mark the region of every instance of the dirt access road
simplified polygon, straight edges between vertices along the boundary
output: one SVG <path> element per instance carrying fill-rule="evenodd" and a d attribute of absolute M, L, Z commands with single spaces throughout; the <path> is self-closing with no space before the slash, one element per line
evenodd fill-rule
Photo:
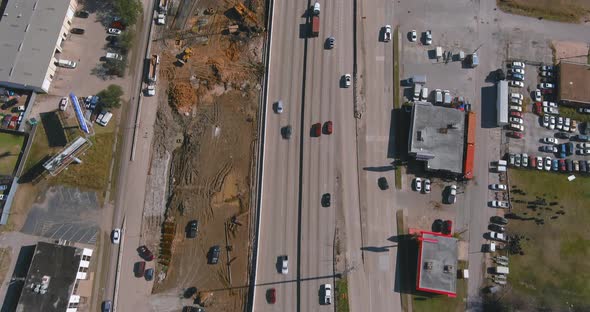
<path fill-rule="evenodd" d="M 207 311 L 237 311 L 243 309 L 247 294 L 250 223 L 250 186 L 257 132 L 257 122 L 260 85 L 262 37 L 252 21 L 245 22 L 232 8 L 234 4 L 216 1 L 199 1 L 192 9 L 185 30 L 175 32 L 169 29 L 160 30 L 159 37 L 152 46 L 152 52 L 161 55 L 161 67 L 157 90 L 160 101 L 154 137 L 149 183 L 144 214 L 144 237 L 151 248 L 156 251 L 158 258 L 154 296 L 149 300 L 155 308 L 170 303 L 170 294 L 177 293 L 179 298 L 189 287 L 196 287 L 198 292 L 188 298 L 178 300 L 175 304 L 190 305 L 197 297 L 207 298 Z M 222 247 L 219 262 L 215 265 L 206 264 L 209 248 L 214 245 Z M 195 239 L 186 239 L 186 225 L 191 220 L 199 220 L 199 232 Z M 247 1 L 243 4 L 255 13 L 258 20 L 262 20 L 262 1 Z M 191 48 L 194 54 L 183 67 L 177 61 L 177 56 L 186 48 Z M 179 8 L 173 8 L 172 13 L 183 10 L 186 1 L 180 1 Z M 229 33 L 228 25 L 240 25 L 238 31 Z"/>

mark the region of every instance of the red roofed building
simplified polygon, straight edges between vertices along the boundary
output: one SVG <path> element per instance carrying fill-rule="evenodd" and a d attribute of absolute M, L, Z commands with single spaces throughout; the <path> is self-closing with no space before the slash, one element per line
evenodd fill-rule
<path fill-rule="evenodd" d="M 458 256 L 458 240 L 450 236 L 438 233 L 424 231 L 420 231 L 418 235 L 418 252 L 417 275 L 417 290 L 427 292 L 446 295 L 450 297 L 456 297 L 456 291 Z"/>

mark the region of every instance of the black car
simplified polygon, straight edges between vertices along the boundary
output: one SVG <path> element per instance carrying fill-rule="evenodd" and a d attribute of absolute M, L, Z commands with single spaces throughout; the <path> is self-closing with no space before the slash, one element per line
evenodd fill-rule
<path fill-rule="evenodd" d="M 437 219 L 433 222 L 432 227 L 432 231 L 436 233 L 438 233 L 442 232 L 444 224 L 443 220 L 439 219 Z"/>
<path fill-rule="evenodd" d="M 580 172 L 584 173 L 588 172 L 587 161 L 585 160 L 580 160 Z"/>
<path fill-rule="evenodd" d="M 442 229 L 442 233 L 446 235 L 450 235 L 452 232 L 452 221 L 450 220 L 445 220 L 443 223 Z"/>
<path fill-rule="evenodd" d="M 328 37 L 326 41 L 326 48 L 329 49 L 333 49 L 335 45 L 335 38 L 331 36 L 332 37 Z"/>
<path fill-rule="evenodd" d="M 154 269 L 152 268 L 146 270 L 144 276 L 146 281 L 151 281 L 153 278 L 154 273 Z"/>
<path fill-rule="evenodd" d="M 568 139 L 570 138 L 570 134 L 565 132 L 559 132 L 555 134 L 555 137 L 558 138 L 564 139 Z"/>
<path fill-rule="evenodd" d="M 567 170 L 568 172 L 572 172 L 573 170 L 573 164 L 572 160 L 568 158 L 569 159 L 564 160 L 566 161 Z"/>
<path fill-rule="evenodd" d="M 151 261 L 155 258 L 154 257 L 151 251 L 144 245 L 141 246 L 136 249 L 140 257 L 147 261 Z"/>
<path fill-rule="evenodd" d="M 493 216 L 490 218 L 490 222 L 501 225 L 506 225 L 508 224 L 508 220 L 505 218 L 498 216 Z"/>
<path fill-rule="evenodd" d="M 385 190 L 389 189 L 389 187 L 387 179 L 384 177 L 380 177 L 378 180 L 378 185 L 381 190 Z"/>
<path fill-rule="evenodd" d="M 214 245 L 216 246 L 212 246 L 209 251 L 208 262 L 210 264 L 217 264 L 219 260 L 220 250 L 220 246 L 218 245 Z"/>
<path fill-rule="evenodd" d="M 85 33 L 85 30 L 80 28 L 72 28 L 70 32 L 73 34 L 76 34 L 81 35 Z"/>
<path fill-rule="evenodd" d="M 88 18 L 89 16 L 89 12 L 85 10 L 81 10 L 83 11 L 77 11 L 75 14 L 76 17 L 83 18 Z"/>
<path fill-rule="evenodd" d="M 197 236 L 198 230 L 198 221 L 196 220 L 191 220 L 187 225 L 187 237 L 190 238 L 194 238 Z"/>
<path fill-rule="evenodd" d="M 331 195 L 330 193 L 326 193 L 324 194 L 323 194 L 321 199 L 321 203 L 323 207 L 330 207 L 331 203 Z"/>
<path fill-rule="evenodd" d="M 492 223 L 488 225 L 488 230 L 496 232 L 501 233 L 505 232 L 505 228 L 503 226 L 493 223 Z"/>
<path fill-rule="evenodd" d="M 293 126 L 289 125 L 287 126 L 286 126 L 281 129 L 281 133 L 282 135 L 285 139 L 289 139 L 291 137 L 292 133 L 292 127 Z"/>

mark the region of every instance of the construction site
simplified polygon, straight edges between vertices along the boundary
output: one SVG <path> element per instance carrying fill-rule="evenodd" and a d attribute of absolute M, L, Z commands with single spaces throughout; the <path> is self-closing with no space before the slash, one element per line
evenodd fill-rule
<path fill-rule="evenodd" d="M 166 25 L 154 32 L 151 44 L 152 53 L 160 55 L 156 97 L 159 104 L 152 151 L 142 233 L 147 245 L 158 251 L 154 295 L 177 295 L 183 306 L 198 305 L 206 307 L 207 311 L 243 311 L 247 298 L 253 229 L 251 229 L 251 192 L 256 160 L 259 103 L 263 69 L 262 56 L 265 37 L 266 0 L 229 1 L 209 0 L 179 0 L 163 10 L 167 17 Z M 219 263 L 208 265 L 208 254 L 211 246 L 220 245 Z M 192 220 L 198 220 L 198 232 L 195 238 L 187 238 L 187 224 Z"/>

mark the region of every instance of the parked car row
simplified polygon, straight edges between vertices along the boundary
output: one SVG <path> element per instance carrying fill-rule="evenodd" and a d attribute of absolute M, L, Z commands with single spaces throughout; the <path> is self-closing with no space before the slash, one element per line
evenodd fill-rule
<path fill-rule="evenodd" d="M 524 88 L 525 64 L 522 62 L 516 62 L 516 61 L 509 64 L 510 66 L 508 72 L 510 78 L 509 82 L 509 86 L 511 87 L 518 88 Z"/>
<path fill-rule="evenodd" d="M 426 194 L 430 193 L 431 189 L 431 183 L 430 179 L 427 178 L 423 180 L 419 177 L 416 177 L 413 182 L 413 189 L 418 192 L 422 192 Z"/>
<path fill-rule="evenodd" d="M 432 31 L 430 30 L 426 30 L 422 35 L 423 41 L 425 45 L 432 45 Z M 417 36 L 417 31 L 415 30 L 411 30 L 408 34 L 408 38 L 410 41 L 411 42 L 417 42 L 418 37 Z"/>
<path fill-rule="evenodd" d="M 509 154 L 509 165 L 515 167 L 527 168 L 547 171 L 564 172 L 570 173 L 575 172 L 586 173 L 590 173 L 590 162 L 586 160 L 575 160 L 568 158 L 553 158 L 548 156 L 544 157 L 540 156 L 529 156 L 526 154 Z M 572 142 L 567 144 L 563 144 L 560 146 L 571 146 Z M 561 153 L 561 148 L 558 152 Z"/>

